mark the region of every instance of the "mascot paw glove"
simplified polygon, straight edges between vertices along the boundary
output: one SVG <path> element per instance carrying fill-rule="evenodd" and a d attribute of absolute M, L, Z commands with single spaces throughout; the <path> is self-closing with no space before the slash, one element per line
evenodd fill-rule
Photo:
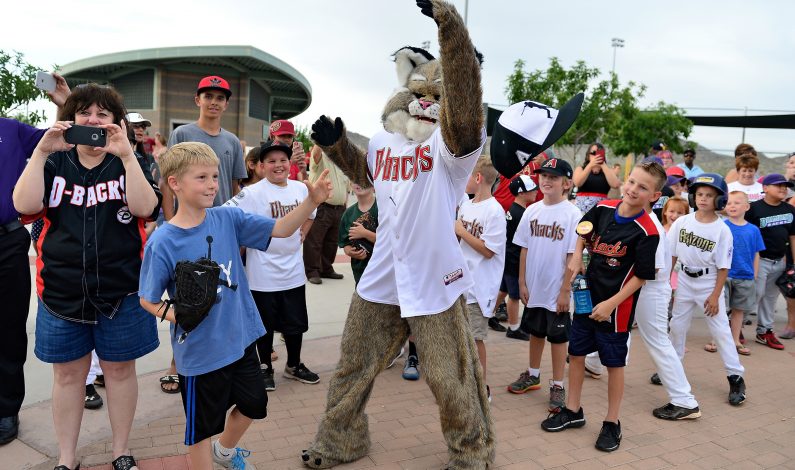
<path fill-rule="evenodd" d="M 344 131 L 344 125 L 341 118 L 337 117 L 333 123 L 330 118 L 324 115 L 322 115 L 312 126 L 312 130 L 311 139 L 320 146 L 330 147 L 339 140 Z"/>
<path fill-rule="evenodd" d="M 416 5 L 420 8 L 422 13 L 430 18 L 434 18 L 433 11 L 433 6 L 431 0 L 416 0 Z"/>

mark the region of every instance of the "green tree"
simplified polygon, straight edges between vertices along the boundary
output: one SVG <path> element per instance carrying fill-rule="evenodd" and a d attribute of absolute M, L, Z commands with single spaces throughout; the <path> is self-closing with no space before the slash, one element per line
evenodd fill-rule
<path fill-rule="evenodd" d="M 304 151 L 308 153 L 314 144 L 310 138 L 311 132 L 311 128 L 304 126 L 299 126 L 295 128 L 296 133 L 295 136 L 295 140 L 301 142 L 304 148 Z"/>
<path fill-rule="evenodd" d="M 40 69 L 26 62 L 22 53 L 16 51 L 9 53 L 0 48 L 0 116 L 16 119 L 34 126 L 44 121 L 46 117 L 43 111 L 32 111 L 27 110 L 27 104 L 40 98 L 46 97 L 46 94 L 35 86 L 36 72 Z"/>
<path fill-rule="evenodd" d="M 558 154 L 572 161 L 584 153 L 584 146 L 597 141 L 605 143 L 616 155 L 638 154 L 645 153 L 653 141 L 659 139 L 670 144 L 675 151 L 681 150 L 680 139 L 689 135 L 693 125 L 684 116 L 683 111 L 675 106 L 661 102 L 650 111 L 640 111 L 638 101 L 645 95 L 646 86 L 630 81 L 624 87 L 620 84 L 617 75 L 611 72 L 609 79 L 597 80 L 601 74 L 598 68 L 588 66 L 584 61 L 579 61 L 569 69 L 565 68 L 554 56 L 546 70 L 525 71 L 525 61 L 517 60 L 512 73 L 508 76 L 505 92 L 510 104 L 529 99 L 559 108 L 578 92 L 585 92 L 585 98 L 580 115 L 568 132 L 559 140 L 554 149 Z"/>

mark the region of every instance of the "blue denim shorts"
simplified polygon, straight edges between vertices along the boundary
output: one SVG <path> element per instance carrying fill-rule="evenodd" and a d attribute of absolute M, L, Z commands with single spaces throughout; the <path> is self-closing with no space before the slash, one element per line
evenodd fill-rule
<path fill-rule="evenodd" d="M 99 313 L 97 324 L 88 324 L 65 320 L 50 313 L 39 299 L 36 323 L 34 352 L 37 358 L 48 363 L 63 363 L 76 360 L 95 350 L 99 358 L 105 361 L 120 362 L 135 360 L 156 349 L 159 345 L 155 317 L 144 310 L 140 305 L 138 294 L 132 294 L 124 298 L 112 320 Z"/>

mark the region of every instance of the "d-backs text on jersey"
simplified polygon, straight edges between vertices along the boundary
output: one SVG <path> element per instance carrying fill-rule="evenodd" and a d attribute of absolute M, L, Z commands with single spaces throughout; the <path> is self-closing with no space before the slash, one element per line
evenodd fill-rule
<path fill-rule="evenodd" d="M 49 199 L 49 207 L 58 207 L 61 203 L 64 195 L 70 196 L 68 203 L 78 206 L 92 207 L 100 203 L 113 200 L 121 200 L 125 204 L 127 203 L 125 191 L 125 178 L 122 174 L 118 180 L 112 180 L 98 183 L 92 186 L 85 187 L 75 183 L 71 189 L 66 188 L 67 183 L 65 178 L 58 176 L 54 177 Z"/>
<path fill-rule="evenodd" d="M 433 161 L 429 144 L 424 146 L 417 146 L 413 155 L 403 156 L 391 156 L 391 148 L 382 148 L 376 151 L 375 170 L 372 180 L 377 180 L 380 176 L 383 181 L 396 181 L 400 180 L 409 181 L 415 181 L 420 172 L 430 172 L 433 168 Z"/>

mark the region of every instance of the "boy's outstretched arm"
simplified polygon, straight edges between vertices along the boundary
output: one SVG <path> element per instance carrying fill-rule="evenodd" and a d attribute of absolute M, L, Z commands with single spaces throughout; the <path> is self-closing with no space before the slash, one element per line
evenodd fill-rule
<path fill-rule="evenodd" d="M 329 197 L 333 188 L 331 183 L 327 178 L 329 171 L 327 168 L 313 184 L 306 179 L 303 183 L 307 186 L 308 192 L 307 198 L 295 209 L 276 221 L 271 236 L 277 238 L 285 238 L 290 236 L 304 224 L 314 210 L 322 203 L 326 201 Z"/>

